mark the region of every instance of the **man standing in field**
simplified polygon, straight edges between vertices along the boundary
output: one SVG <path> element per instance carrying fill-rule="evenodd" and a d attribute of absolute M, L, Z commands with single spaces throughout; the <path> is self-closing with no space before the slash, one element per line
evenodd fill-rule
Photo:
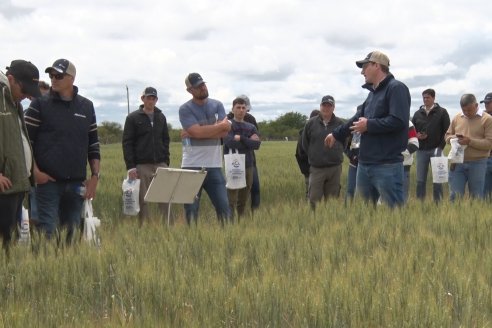
<path fill-rule="evenodd" d="M 141 99 L 143 103 L 138 109 L 127 116 L 124 127 L 122 144 L 124 157 L 129 179 L 133 180 L 139 178 L 140 180 L 140 191 L 139 196 L 140 210 L 139 214 L 140 224 L 149 219 L 149 210 L 144 198 L 156 171 L 158 167 L 168 167 L 170 163 L 169 145 L 170 141 L 166 117 L 160 109 L 155 106 L 158 100 L 157 91 L 154 87 L 147 87 L 143 92 Z M 168 211 L 168 203 L 160 203 L 159 207 L 164 219 L 167 215 Z"/>
<path fill-rule="evenodd" d="M 194 203 L 184 205 L 186 219 L 189 225 L 193 219 L 197 222 L 202 188 L 206 191 L 216 211 L 218 220 L 222 223 L 230 218 L 230 214 L 225 179 L 222 173 L 222 155 L 221 138 L 225 137 L 231 128 L 231 122 L 227 119 L 224 107 L 222 103 L 209 97 L 207 86 L 199 73 L 189 73 L 185 80 L 187 90 L 193 97 L 179 108 L 179 117 L 183 129 L 181 137 L 190 139 L 191 146 L 184 150 L 182 160 L 182 168 L 196 170 L 205 169 L 207 174 Z"/>
<path fill-rule="evenodd" d="M 251 210 L 253 211 L 259 208 L 260 202 L 260 184 L 257 165 L 256 164 L 256 155 L 253 150 L 253 178 L 250 195 L 251 201 Z M 258 132 L 258 125 L 254 116 L 250 112 L 252 108 L 250 100 L 248 96 L 243 94 L 236 97 L 244 100 L 246 104 L 247 112 L 244 118 L 244 121 L 253 124 Z M 229 120 L 233 120 L 234 115 L 231 111 L 227 116 Z"/>
<path fill-rule="evenodd" d="M 407 86 L 393 77 L 389 70 L 389 58 L 383 53 L 379 51 L 373 51 L 363 59 L 356 62 L 357 67 L 362 68 L 361 74 L 365 77 L 366 83 L 362 86 L 370 91 L 362 109 L 344 125 L 337 128 L 325 138 L 325 145 L 332 148 L 336 141 L 343 142 L 349 135 L 353 131 L 361 133 L 361 137 L 357 177 L 357 191 L 364 199 L 371 202 L 375 205 L 380 197 L 384 203 L 391 207 L 404 205 L 403 180 L 403 157 L 402 153 L 407 147 L 411 97 Z"/>
<path fill-rule="evenodd" d="M 464 94 L 460 100 L 460 104 L 462 111 L 454 117 L 445 136 L 447 144 L 453 138 L 457 138 L 459 144 L 467 146 L 464 152 L 464 163 L 451 164 L 451 168 L 449 174 L 450 200 L 453 201 L 458 197 L 463 197 L 465 192 L 465 185 L 468 184 L 469 193 L 472 198 L 483 198 L 484 192 L 485 175 L 487 167 L 487 162 L 492 146 L 492 116 L 480 110 L 476 99 L 473 94 Z"/>
<path fill-rule="evenodd" d="M 440 107 L 435 101 L 435 91 L 432 89 L 427 89 L 422 92 L 423 104 L 413 115 L 412 122 L 417 132 L 417 137 L 419 141 L 419 146 L 416 157 L 416 174 L 417 178 L 416 197 L 421 200 L 425 200 L 426 190 L 426 182 L 431 158 L 435 156 L 441 156 L 445 145 L 444 135 L 449 127 L 450 121 L 449 116 L 445 108 Z M 438 183 L 433 183 L 433 198 L 436 203 L 442 199 L 442 184 Z"/>
<path fill-rule="evenodd" d="M 28 97 L 37 97 L 41 95 L 38 87 L 39 71 L 32 63 L 24 60 L 13 60 L 4 75 L 0 71 L 0 132 L 0 159 L 0 231 L 3 241 L 3 248 L 8 254 L 13 231 L 16 227 L 17 215 L 21 207 L 24 196 L 30 189 L 34 182 L 32 173 L 33 167 L 32 153 L 27 136 L 28 134 L 24 122 L 21 101 Z"/>
<path fill-rule="evenodd" d="M 259 149 L 261 142 L 256 128 L 253 124 L 246 122 L 244 118 L 247 113 L 247 108 L 246 101 L 242 98 L 234 98 L 232 111 L 234 116 L 232 122 L 231 129 L 228 134 L 224 139 L 224 153 L 228 153 L 230 149 L 234 149 L 241 154 L 245 154 L 245 165 L 246 187 L 241 189 L 227 189 L 230 209 L 232 218 L 237 211 L 238 221 L 244 215 L 247 201 L 253 183 L 254 157 L 254 150 Z"/>
<path fill-rule="evenodd" d="M 315 204 L 323 199 L 327 199 L 331 197 L 335 198 L 339 196 L 341 186 L 340 183 L 340 177 L 342 172 L 343 152 L 344 147 L 342 142 L 336 142 L 334 146 L 329 148 L 325 147 L 324 142 L 326 136 L 336 128 L 343 125 L 343 121 L 334 115 L 335 106 L 335 101 L 332 96 L 327 95 L 322 98 L 320 105 L 319 115 L 309 119 L 304 128 L 302 136 L 302 146 L 303 150 L 308 156 L 309 166 L 309 189 L 308 194 L 311 205 L 314 210 Z"/>
<path fill-rule="evenodd" d="M 33 100 L 26 113 L 26 123 L 35 158 L 36 198 L 38 209 L 38 220 L 35 227 L 45 232 L 49 239 L 59 224 L 67 227 L 67 243 L 71 242 L 73 233 L 80 225 L 81 212 L 84 199 L 91 199 L 95 197 L 99 178 L 100 154 L 96 118 L 93 103 L 86 98 L 78 94 L 78 89 L 74 84 L 76 69 L 73 63 L 65 59 L 57 59 L 52 66 L 46 68 L 45 72 L 49 74 L 52 86 L 49 94 Z M 89 161 L 91 177 L 86 181 L 87 167 Z"/>

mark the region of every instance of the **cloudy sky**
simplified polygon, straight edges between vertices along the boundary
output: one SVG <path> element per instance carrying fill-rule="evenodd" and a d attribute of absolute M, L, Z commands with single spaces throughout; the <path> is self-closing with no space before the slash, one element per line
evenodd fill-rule
<path fill-rule="evenodd" d="M 350 117 L 367 95 L 362 87 L 363 78 L 354 62 L 373 50 L 381 50 L 389 56 L 391 72 L 409 86 L 412 96 L 412 114 L 421 104 L 421 91 L 431 86 L 437 93 L 437 101 L 452 114 L 459 112 L 459 96 L 464 93 L 473 93 L 481 100 L 492 87 L 492 1 L 424 0 L 335 1 L 327 0 L 91 0 L 42 1 L 32 0 L 0 0 L 1 70 L 13 59 L 28 59 L 39 67 L 43 78 L 47 79 L 44 69 L 59 58 L 70 59 L 77 68 L 76 84 L 82 94 L 94 102 L 98 121 L 113 121 L 123 124 L 127 113 L 127 85 L 129 90 L 130 109 L 134 111 L 140 103 L 140 94 L 145 87 L 154 86 L 159 92 L 158 107 L 162 109 L 173 127 L 179 127 L 178 107 L 190 98 L 184 87 L 184 78 L 190 72 L 200 72 L 207 83 L 211 97 L 222 101 L 228 111 L 234 96 L 243 93 L 250 96 L 253 108 L 251 113 L 260 121 L 274 119 L 283 113 L 295 111 L 308 115 L 312 109 L 317 108 L 322 95 L 329 94 L 336 98 L 336 113 L 342 117 Z"/>

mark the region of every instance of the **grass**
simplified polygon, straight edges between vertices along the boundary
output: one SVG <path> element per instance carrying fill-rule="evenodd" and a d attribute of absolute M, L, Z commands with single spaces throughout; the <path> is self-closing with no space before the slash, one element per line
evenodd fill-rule
<path fill-rule="evenodd" d="M 187 227 L 182 221 L 170 228 L 156 218 L 140 228 L 136 219 L 121 216 L 121 184 L 125 171 L 119 146 L 103 146 L 103 175 L 94 206 L 96 214 L 102 221 L 102 245 L 99 249 L 82 243 L 73 247 L 59 249 L 45 241 L 37 254 L 20 245 L 12 249 L 12 259 L 0 267 L 0 326 L 11 327 L 37 326 L 42 327 L 388 327 L 490 327 L 492 323 L 492 249 L 490 203 L 466 200 L 452 204 L 446 201 L 436 207 L 430 199 L 422 204 L 411 197 L 406 207 L 394 211 L 382 206 L 374 208 L 357 201 L 346 205 L 341 198 L 322 203 L 313 214 L 304 200 L 304 183 L 294 158 L 295 142 L 265 142 L 258 153 L 258 163 L 262 185 L 262 206 L 253 217 L 223 228 L 216 221 L 214 211 L 204 196 L 198 226 Z M 172 144 L 172 167 L 179 167 L 180 150 L 178 144 Z M 176 204 L 172 210 L 182 216 L 182 206 Z"/>

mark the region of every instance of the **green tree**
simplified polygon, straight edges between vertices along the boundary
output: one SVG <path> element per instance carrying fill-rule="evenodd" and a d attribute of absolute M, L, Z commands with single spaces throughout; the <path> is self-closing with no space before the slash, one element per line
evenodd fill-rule
<path fill-rule="evenodd" d="M 98 127 L 98 132 L 99 140 L 101 144 L 105 144 L 120 143 L 122 139 L 123 130 L 121 124 L 116 122 L 112 122 L 104 121 Z"/>

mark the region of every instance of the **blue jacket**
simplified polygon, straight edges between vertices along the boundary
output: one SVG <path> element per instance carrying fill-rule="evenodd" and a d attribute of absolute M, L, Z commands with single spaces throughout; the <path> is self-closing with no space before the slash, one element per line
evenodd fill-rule
<path fill-rule="evenodd" d="M 361 117 L 367 118 L 367 131 L 361 135 L 360 149 L 359 154 L 359 163 L 364 164 L 387 164 L 401 162 L 403 161 L 402 151 L 406 149 L 408 141 L 408 129 L 409 123 L 411 98 L 408 87 L 400 81 L 396 80 L 392 74 L 388 74 L 386 78 L 374 90 L 369 83 L 362 86 L 370 91 L 361 111 L 354 115 L 345 125 L 341 126 L 334 131 L 333 135 L 338 141 L 343 142 L 350 134 L 352 124 Z"/>

